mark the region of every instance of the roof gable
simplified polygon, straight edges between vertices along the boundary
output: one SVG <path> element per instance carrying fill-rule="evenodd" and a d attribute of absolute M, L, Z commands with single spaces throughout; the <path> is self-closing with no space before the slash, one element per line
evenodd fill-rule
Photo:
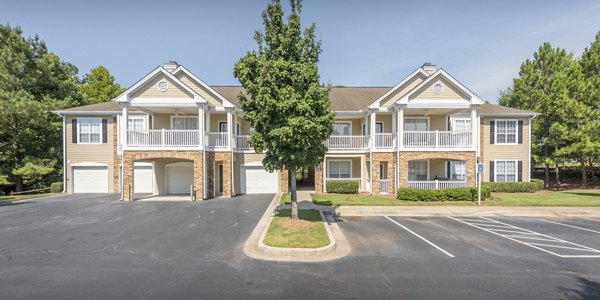
<path fill-rule="evenodd" d="M 183 66 L 179 66 L 176 70 L 173 71 L 174 76 L 192 88 L 195 92 L 199 94 L 208 101 L 211 105 L 216 106 L 232 107 L 236 106 L 220 94 L 214 89 L 208 85 Z"/>
<path fill-rule="evenodd" d="M 400 82 L 378 98 L 371 104 L 367 107 L 372 108 L 378 108 L 382 106 L 382 101 L 384 101 L 387 107 L 392 103 L 387 103 L 391 99 L 395 99 L 406 91 L 410 90 L 411 86 L 415 86 L 414 83 L 418 81 L 422 82 L 428 75 L 422 68 L 418 68 L 406 77 Z"/>
<path fill-rule="evenodd" d="M 445 100 L 444 96 L 448 96 L 448 100 L 464 100 L 472 104 L 483 104 L 484 102 L 477 96 L 443 69 L 440 69 L 434 73 L 402 97 L 397 103 L 402 104 L 407 104 L 412 100 Z M 437 82 L 441 82 L 452 89 L 448 91 L 448 95 L 442 95 L 443 91 L 433 98 L 425 98 L 431 96 L 429 92 L 425 93 L 424 92 L 428 87 L 432 87 Z M 436 94 L 432 90 L 431 94 Z"/>

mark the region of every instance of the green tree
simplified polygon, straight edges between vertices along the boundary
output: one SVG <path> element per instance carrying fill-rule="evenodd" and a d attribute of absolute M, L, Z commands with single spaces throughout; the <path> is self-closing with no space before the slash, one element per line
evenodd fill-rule
<path fill-rule="evenodd" d="M 584 77 L 589 88 L 588 95 L 585 99 L 586 104 L 597 114 L 600 109 L 600 32 L 598 32 L 590 46 L 585 49 L 580 60 Z M 600 157 L 600 117 L 594 115 L 595 119 L 588 126 L 588 136 L 590 140 L 591 149 L 589 152 L 589 165 L 593 182 L 594 171 L 593 162 L 598 160 Z"/>
<path fill-rule="evenodd" d="M 519 76 L 513 80 L 513 86 L 502 94 L 499 100 L 500 105 L 523 109 L 538 112 L 539 116 L 532 121 L 532 151 L 535 161 L 544 163 L 545 169 L 546 187 L 549 187 L 550 177 L 549 166 L 557 163 L 556 149 L 564 142 L 555 136 L 557 132 L 551 132 L 552 125 L 561 121 L 561 111 L 564 106 L 557 105 L 556 98 L 559 93 L 563 97 L 567 93 L 564 73 L 573 61 L 572 54 L 568 53 L 563 49 L 553 47 L 548 43 L 544 43 L 533 55 L 533 60 L 528 59 L 521 64 Z"/>
<path fill-rule="evenodd" d="M 23 175 L 18 170 L 26 165 L 26 162 L 39 162 L 45 159 L 54 160 L 61 157 L 62 148 L 61 123 L 59 118 L 50 112 L 53 109 L 73 106 L 81 103 L 78 91 L 79 83 L 76 67 L 59 59 L 56 55 L 48 51 L 45 43 L 36 36 L 32 38 L 23 37 L 21 28 L 8 25 L 0 25 L 0 174 L 8 175 L 8 180 L 15 183 L 15 189 L 20 192 L 23 188 Z"/>
<path fill-rule="evenodd" d="M 101 65 L 96 67 L 83 77 L 82 84 L 80 88 L 81 95 L 82 95 L 85 102 L 89 104 L 99 103 L 109 101 L 116 97 L 127 89 L 121 87 L 118 83 L 115 83 L 115 79 L 104 66 Z"/>
<path fill-rule="evenodd" d="M 291 12 L 285 23 L 284 14 L 279 0 L 272 0 L 262 14 L 264 28 L 264 32 L 256 31 L 254 37 L 258 45 L 258 50 L 250 51 L 235 64 L 234 75 L 240 81 L 246 92 L 239 97 L 247 119 L 255 131 L 251 132 L 251 143 L 257 152 L 265 152 L 263 163 L 267 171 L 288 170 L 291 187 L 292 218 L 298 220 L 295 170 L 317 165 L 323 160 L 326 150 L 323 141 L 332 133 L 334 114 L 330 109 L 328 96 L 329 88 L 321 88 L 317 65 L 321 51 L 321 42 L 316 39 L 314 22 L 302 31 L 300 18 L 301 10 L 301 0 L 290 0 Z"/>

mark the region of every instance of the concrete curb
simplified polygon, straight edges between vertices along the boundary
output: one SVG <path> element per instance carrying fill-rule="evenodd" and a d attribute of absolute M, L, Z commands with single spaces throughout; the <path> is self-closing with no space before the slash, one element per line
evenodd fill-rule
<path fill-rule="evenodd" d="M 320 210 L 319 212 L 323 221 L 330 240 L 329 245 L 322 247 L 313 249 L 303 248 L 280 248 L 265 245 L 263 242 L 274 215 L 275 210 L 279 204 L 279 201 L 282 194 L 280 193 L 275 196 L 244 245 L 243 250 L 247 256 L 257 259 L 271 261 L 300 262 L 319 262 L 337 259 L 348 255 L 351 251 L 349 244 L 339 227 L 332 218 L 325 216 Z"/>
<path fill-rule="evenodd" d="M 436 206 L 421 206 L 417 207 L 405 206 L 384 207 L 370 206 L 340 206 L 335 208 L 336 215 L 345 216 L 412 216 L 419 217 L 454 216 L 496 216 L 535 217 L 574 217 L 579 216 L 600 217 L 600 207 L 509 207 L 505 206 L 499 207 L 484 207 Z"/>

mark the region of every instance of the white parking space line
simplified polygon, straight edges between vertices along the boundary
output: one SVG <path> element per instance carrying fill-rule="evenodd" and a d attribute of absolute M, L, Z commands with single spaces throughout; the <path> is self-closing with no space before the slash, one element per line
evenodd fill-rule
<path fill-rule="evenodd" d="M 387 216 L 384 216 L 385 218 L 399 226 L 415 236 L 424 241 L 433 247 L 450 257 L 454 258 L 455 256 L 438 246 L 421 236 L 405 226 L 392 219 Z"/>
<path fill-rule="evenodd" d="M 578 229 L 586 231 L 595 233 L 600 234 L 600 231 L 593 230 L 586 228 L 576 226 L 568 224 L 558 222 L 542 219 L 537 219 L 546 222 L 560 225 L 564 226 Z"/>
<path fill-rule="evenodd" d="M 599 222 L 600 222 L 600 220 L 598 219 L 591 218 L 585 217 L 580 217 L 580 218 L 592 221 Z"/>
<path fill-rule="evenodd" d="M 485 231 L 493 234 L 516 242 L 562 258 L 568 257 L 571 258 L 600 258 L 600 250 L 594 249 L 589 247 L 564 240 L 547 235 L 535 232 L 528 229 L 519 227 L 484 217 L 479 217 L 487 221 L 506 226 L 519 232 L 495 228 L 485 227 L 468 221 L 464 219 L 448 216 L 448 218 Z M 579 251 L 586 252 L 586 254 L 578 255 L 571 255 L 556 253 L 557 249 L 561 249 L 573 251 Z M 533 242 L 532 240 L 537 240 L 555 243 L 558 245 L 553 245 Z M 553 248 L 554 252 L 543 247 Z M 588 252 L 597 253 L 594 255 L 589 255 Z M 511 232 L 517 234 L 508 234 L 505 232 Z"/>

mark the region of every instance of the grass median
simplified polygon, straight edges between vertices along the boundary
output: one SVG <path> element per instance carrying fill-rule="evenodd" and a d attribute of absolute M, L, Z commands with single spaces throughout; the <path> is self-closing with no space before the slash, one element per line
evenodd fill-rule
<path fill-rule="evenodd" d="M 291 209 L 280 209 L 274 217 L 265 236 L 264 243 L 269 246 L 288 248 L 318 248 L 328 245 L 330 241 L 325 227 L 318 211 L 314 210 L 299 210 L 299 220 L 295 221 L 290 218 Z"/>
<path fill-rule="evenodd" d="M 17 195 L 12 195 L 0 196 L 0 203 L 4 202 L 8 202 L 9 203 L 15 201 L 31 199 L 55 195 L 58 195 L 55 193 L 45 193 L 41 194 L 37 194 Z"/>

